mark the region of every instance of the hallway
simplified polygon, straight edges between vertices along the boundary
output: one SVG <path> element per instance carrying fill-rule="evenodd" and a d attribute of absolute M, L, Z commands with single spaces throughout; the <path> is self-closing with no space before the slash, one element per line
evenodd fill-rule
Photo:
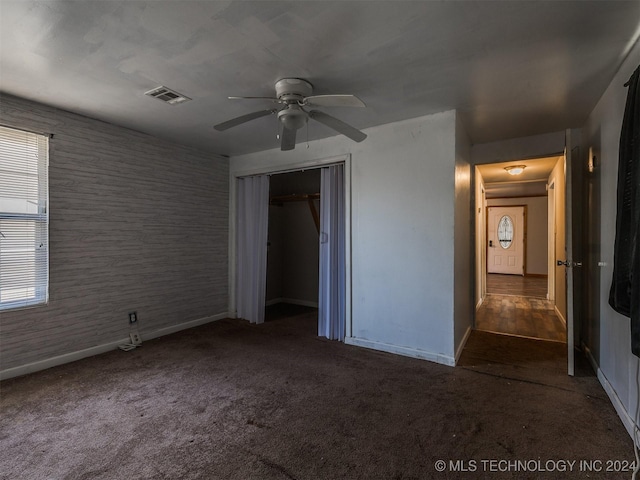
<path fill-rule="evenodd" d="M 487 295 L 484 301 L 476 313 L 476 330 L 548 340 L 558 342 L 566 342 L 566 327 L 556 314 L 552 302 L 546 299 L 547 278 L 508 275 L 487 274 Z"/>
<path fill-rule="evenodd" d="M 524 276 L 514 275 L 494 274 L 490 273 L 487 276 L 487 294 L 512 295 L 547 299 L 547 277 Z"/>

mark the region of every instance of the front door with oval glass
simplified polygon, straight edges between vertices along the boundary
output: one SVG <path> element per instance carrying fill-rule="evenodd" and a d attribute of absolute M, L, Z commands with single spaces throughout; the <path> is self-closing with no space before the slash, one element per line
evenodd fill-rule
<path fill-rule="evenodd" d="M 524 227 L 525 223 L 525 206 L 510 207 L 492 206 L 487 209 L 488 218 L 487 239 L 487 273 L 494 273 L 524 275 L 524 255 L 525 247 L 524 243 L 525 235 Z"/>

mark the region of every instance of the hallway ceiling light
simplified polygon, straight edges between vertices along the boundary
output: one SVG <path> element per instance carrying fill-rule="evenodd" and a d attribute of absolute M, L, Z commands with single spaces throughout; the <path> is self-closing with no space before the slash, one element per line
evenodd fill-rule
<path fill-rule="evenodd" d="M 526 167 L 525 165 L 514 165 L 516 166 L 512 166 L 504 167 L 504 169 L 511 175 L 519 175 L 523 172 Z"/>

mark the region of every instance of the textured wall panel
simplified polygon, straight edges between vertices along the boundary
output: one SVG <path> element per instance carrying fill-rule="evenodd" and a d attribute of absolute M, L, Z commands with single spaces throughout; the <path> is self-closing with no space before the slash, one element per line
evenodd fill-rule
<path fill-rule="evenodd" d="M 143 341 L 145 333 L 227 311 L 228 291 L 228 160 L 85 117 L 3 94 L 0 98 L 0 124 L 54 135 L 50 147 L 50 296 L 48 305 L 0 313 L 0 371 L 118 340 L 127 336 L 129 329 L 127 313 L 136 309 Z"/>

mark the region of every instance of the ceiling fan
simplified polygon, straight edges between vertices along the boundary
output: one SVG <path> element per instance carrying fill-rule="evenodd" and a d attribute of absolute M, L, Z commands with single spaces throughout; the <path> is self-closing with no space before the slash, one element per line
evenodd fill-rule
<path fill-rule="evenodd" d="M 281 150 L 291 150 L 295 148 L 297 130 L 306 125 L 309 118 L 319 122 L 357 142 L 363 141 L 368 135 L 332 116 L 318 110 L 306 110 L 305 107 L 365 107 L 364 102 L 354 95 L 312 95 L 313 86 L 305 80 L 296 78 L 284 78 L 275 83 L 276 97 L 229 97 L 229 99 L 267 100 L 282 105 L 281 107 L 253 112 L 221 123 L 214 126 L 215 130 L 222 131 L 264 116 L 275 114 L 282 125 L 283 129 L 281 137 Z"/>

